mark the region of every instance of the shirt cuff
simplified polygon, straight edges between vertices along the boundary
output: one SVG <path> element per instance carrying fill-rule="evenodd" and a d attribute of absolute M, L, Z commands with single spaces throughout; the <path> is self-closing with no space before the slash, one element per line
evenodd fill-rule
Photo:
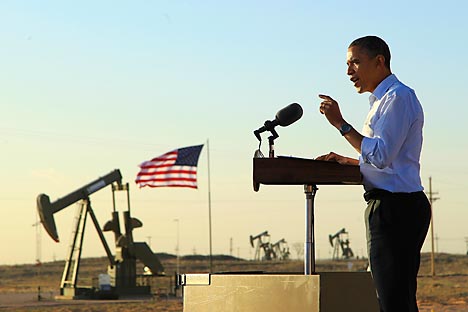
<path fill-rule="evenodd" d="M 368 163 L 369 164 L 371 163 L 370 158 L 374 149 L 374 143 L 372 139 L 368 137 L 363 137 L 363 139 L 361 143 L 361 156 L 364 163 Z"/>

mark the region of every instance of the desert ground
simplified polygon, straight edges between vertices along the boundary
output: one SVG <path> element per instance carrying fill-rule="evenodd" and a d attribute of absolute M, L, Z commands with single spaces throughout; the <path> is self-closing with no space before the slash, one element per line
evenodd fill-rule
<path fill-rule="evenodd" d="M 175 293 L 175 282 L 176 260 L 174 256 L 165 254 L 159 254 L 160 259 L 166 270 L 167 275 L 137 280 L 141 283 L 145 282 L 151 285 L 152 295 L 142 298 L 122 298 L 118 300 L 56 300 L 55 296 L 59 295 L 60 281 L 64 265 L 63 261 L 48 262 L 39 266 L 32 264 L 5 266 L 0 266 L 0 311 L 58 311 L 63 312 L 126 311 L 183 312 L 182 294 L 180 289 Z M 468 312 L 468 256 L 464 255 L 438 254 L 435 257 L 435 277 L 431 273 L 431 259 L 429 254 L 423 254 L 418 282 L 418 300 L 421 312 Z M 234 258 L 229 256 L 213 256 L 213 272 L 261 271 L 267 273 L 290 272 L 298 273 L 303 271 L 303 264 L 302 260 L 276 261 L 252 261 Z M 105 258 L 86 258 L 81 261 L 79 276 L 81 285 L 92 285 L 99 273 L 105 273 L 107 265 Z M 328 260 L 317 260 L 316 265 L 316 272 L 345 271 L 358 271 L 366 269 L 367 261 L 362 259 L 332 261 Z M 198 273 L 209 272 L 209 262 L 206 256 L 186 256 L 180 258 L 179 267 L 181 273 Z M 139 270 L 143 271 L 143 266 L 139 264 Z"/>

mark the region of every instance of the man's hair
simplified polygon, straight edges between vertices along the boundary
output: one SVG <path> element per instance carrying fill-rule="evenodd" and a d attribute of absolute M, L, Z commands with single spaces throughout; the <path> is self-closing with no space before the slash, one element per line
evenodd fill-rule
<path fill-rule="evenodd" d="M 391 57 L 390 50 L 386 42 L 382 39 L 376 36 L 367 36 L 356 39 L 349 45 L 349 49 L 354 46 L 357 46 L 365 50 L 369 57 L 373 58 L 379 55 L 384 56 L 385 60 L 385 64 L 388 69 L 390 69 L 390 61 Z"/>

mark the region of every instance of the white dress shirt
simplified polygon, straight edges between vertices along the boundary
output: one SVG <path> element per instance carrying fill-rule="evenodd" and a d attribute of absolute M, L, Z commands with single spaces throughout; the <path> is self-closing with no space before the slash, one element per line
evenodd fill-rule
<path fill-rule="evenodd" d="M 370 105 L 370 110 L 363 127 L 362 133 L 364 137 L 361 145 L 360 168 L 363 178 L 364 187 L 366 191 L 376 188 L 383 189 L 392 192 L 415 192 L 423 190 L 420 175 L 420 159 L 423 137 L 422 132 L 424 120 L 423 110 L 413 90 L 402 83 L 392 74 L 383 80 L 369 97 Z"/>

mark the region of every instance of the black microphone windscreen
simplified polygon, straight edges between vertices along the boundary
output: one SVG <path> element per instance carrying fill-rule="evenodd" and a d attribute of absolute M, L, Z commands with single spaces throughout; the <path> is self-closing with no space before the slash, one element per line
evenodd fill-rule
<path fill-rule="evenodd" d="M 303 110 L 301 106 L 297 103 L 292 103 L 284 108 L 277 112 L 276 117 L 277 122 L 278 120 L 278 124 L 284 127 L 289 125 L 295 122 L 301 118 L 303 114 Z"/>

